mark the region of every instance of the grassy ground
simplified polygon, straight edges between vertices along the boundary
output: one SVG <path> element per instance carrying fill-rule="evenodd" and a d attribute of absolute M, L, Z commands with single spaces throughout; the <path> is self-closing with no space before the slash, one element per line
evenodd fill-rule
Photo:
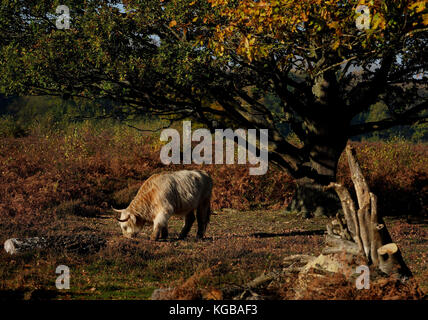
<path fill-rule="evenodd" d="M 86 234 L 95 233 L 107 239 L 107 244 L 101 251 L 84 255 L 56 250 L 51 250 L 15 256 L 10 256 L 2 250 L 0 254 L 0 299 L 148 299 L 155 288 L 182 285 L 189 277 L 198 278 L 198 286 L 206 288 L 221 288 L 232 285 L 242 285 L 264 272 L 280 268 L 283 258 L 288 255 L 301 253 L 318 255 L 321 251 L 326 218 L 316 218 L 307 220 L 284 214 L 280 211 L 239 211 L 226 210 L 213 215 L 204 241 L 194 241 L 196 225 L 193 228 L 187 240 L 176 240 L 183 221 L 174 217 L 170 221 L 170 235 L 169 240 L 162 242 L 149 241 L 149 226 L 135 239 L 127 239 L 121 236 L 120 228 L 107 212 L 104 216 L 94 218 L 80 217 L 72 215 L 49 221 L 50 227 L 43 226 L 46 234 Z M 398 244 L 408 265 L 413 272 L 423 291 L 428 292 L 428 267 L 427 263 L 428 245 L 428 226 L 424 224 L 410 224 L 402 219 L 387 219 L 387 224 L 393 238 Z M 61 264 L 67 265 L 70 269 L 70 290 L 57 290 L 55 286 L 55 268 Z M 4 241 L 13 233 L 14 226 L 3 223 L 0 229 L 0 240 Z M 41 227 L 34 223 L 29 229 L 35 233 Z"/>
<path fill-rule="evenodd" d="M 283 171 L 270 166 L 267 175 L 248 176 L 249 165 L 190 165 L 163 165 L 159 158 L 160 146 L 158 138 L 121 126 L 96 125 L 90 122 L 84 122 L 56 131 L 36 127 L 29 136 L 18 138 L 0 138 L 0 243 L 12 237 L 51 236 L 55 235 L 72 236 L 96 235 L 106 239 L 106 246 L 98 252 L 82 254 L 56 249 L 10 257 L 0 249 L 0 298 L 89 299 L 144 299 L 149 297 L 155 288 L 182 285 L 221 288 L 234 284 L 240 286 L 264 272 L 281 267 L 284 256 L 300 253 L 318 255 L 322 249 L 322 240 L 327 218 L 303 219 L 280 213 L 289 204 L 294 192 L 294 180 Z M 212 207 L 218 214 L 212 216 L 206 240 L 198 242 L 194 241 L 195 229 L 190 238 L 184 241 L 175 240 L 183 222 L 176 219 L 170 220 L 170 240 L 165 242 L 149 241 L 149 227 L 136 239 L 131 240 L 121 237 L 119 226 L 111 218 L 110 206 L 125 208 L 135 195 L 142 182 L 155 172 L 178 169 L 202 168 L 209 172 L 214 182 Z M 379 210 L 384 216 L 411 215 L 422 217 L 428 210 L 428 145 L 397 140 L 377 143 L 355 143 L 358 159 L 372 191 L 378 196 Z M 407 263 L 424 290 L 428 293 L 427 240 L 427 224 L 409 224 L 406 219 L 390 219 L 386 221 L 392 237 L 399 245 Z M 56 266 L 66 264 L 71 271 L 71 288 L 67 291 L 59 291 L 55 288 Z M 352 188 L 346 161 L 343 156 L 339 162 L 338 181 Z"/>

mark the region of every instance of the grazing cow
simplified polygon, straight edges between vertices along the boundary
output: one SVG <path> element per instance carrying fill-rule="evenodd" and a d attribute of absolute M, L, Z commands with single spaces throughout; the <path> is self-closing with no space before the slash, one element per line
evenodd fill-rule
<path fill-rule="evenodd" d="M 197 170 L 183 170 L 174 172 L 166 172 L 153 175 L 146 180 L 140 188 L 136 196 L 125 210 L 112 209 L 122 214 L 118 219 L 123 235 L 127 237 L 133 237 L 140 231 L 145 224 L 153 224 L 153 232 L 150 238 L 151 240 L 166 239 L 168 236 L 168 230 L 167 226 L 169 218 L 173 215 L 184 217 L 185 221 L 179 237 L 182 239 L 186 237 L 192 226 L 195 220 L 195 210 L 198 225 L 197 238 L 203 238 L 211 214 L 210 203 L 213 182 L 211 178 L 205 171 Z"/>

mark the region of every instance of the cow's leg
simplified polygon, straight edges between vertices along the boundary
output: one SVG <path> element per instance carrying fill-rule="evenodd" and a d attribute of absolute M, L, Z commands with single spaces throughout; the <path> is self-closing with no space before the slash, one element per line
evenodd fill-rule
<path fill-rule="evenodd" d="M 168 237 L 168 229 L 167 227 L 163 227 L 161 231 L 161 239 L 167 239 Z"/>
<path fill-rule="evenodd" d="M 150 237 L 151 240 L 155 241 L 159 239 L 161 235 L 161 232 L 162 228 L 158 226 L 155 225 L 153 229 L 153 231 Z"/>
<path fill-rule="evenodd" d="M 211 212 L 210 203 L 210 199 L 207 199 L 200 204 L 197 210 L 197 220 L 198 224 L 197 239 L 202 239 L 204 236 L 207 226 L 209 222 Z"/>
<path fill-rule="evenodd" d="M 168 215 L 164 214 L 158 214 L 154 220 L 153 225 L 153 231 L 150 238 L 152 240 L 157 240 L 164 237 L 165 233 L 167 237 L 167 231 Z"/>
<path fill-rule="evenodd" d="M 185 220 L 184 225 L 180 233 L 179 238 L 180 239 L 185 239 L 188 234 L 195 220 L 195 216 L 193 210 L 192 211 L 188 213 L 185 217 Z"/>

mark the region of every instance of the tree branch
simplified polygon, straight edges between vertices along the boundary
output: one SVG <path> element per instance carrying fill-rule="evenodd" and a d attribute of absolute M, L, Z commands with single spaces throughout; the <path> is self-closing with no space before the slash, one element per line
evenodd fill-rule
<path fill-rule="evenodd" d="M 356 125 L 351 126 L 349 130 L 349 135 L 354 136 L 371 132 L 385 130 L 391 128 L 395 126 L 404 125 L 411 125 L 423 123 L 428 123 L 428 116 L 412 117 L 402 117 L 400 116 L 396 118 L 390 118 L 379 121 L 374 122 L 370 122 L 362 124 Z"/>

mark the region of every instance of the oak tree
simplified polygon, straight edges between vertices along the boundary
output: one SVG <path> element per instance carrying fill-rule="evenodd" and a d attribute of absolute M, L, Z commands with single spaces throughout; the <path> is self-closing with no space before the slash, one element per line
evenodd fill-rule
<path fill-rule="evenodd" d="M 410 0 L 365 1 L 277 0 L 145 0 L 101 1 L 97 0 L 55 1 L 3 0 L 0 9 L 0 93 L 20 95 L 57 95 L 66 98 L 92 99 L 107 98 L 121 103 L 108 116 L 123 119 L 130 115 L 146 114 L 175 120 L 194 118 L 212 130 L 218 127 L 269 129 L 269 160 L 290 173 L 300 184 L 296 209 L 303 210 L 314 201 L 313 186 L 326 185 L 335 180 L 338 160 L 349 138 L 368 132 L 403 125 L 427 122 L 426 86 L 427 82 L 427 32 L 428 16 L 424 1 Z M 379 101 L 388 106 L 388 116 L 376 122 L 357 123 L 353 120 Z M 56 12 L 57 5 L 67 5 L 69 9 L 69 28 L 64 28 L 64 11 Z M 268 95 L 278 97 L 277 108 L 268 107 L 264 98 Z M 298 139 L 297 143 L 288 140 L 282 129 L 285 125 Z"/>

